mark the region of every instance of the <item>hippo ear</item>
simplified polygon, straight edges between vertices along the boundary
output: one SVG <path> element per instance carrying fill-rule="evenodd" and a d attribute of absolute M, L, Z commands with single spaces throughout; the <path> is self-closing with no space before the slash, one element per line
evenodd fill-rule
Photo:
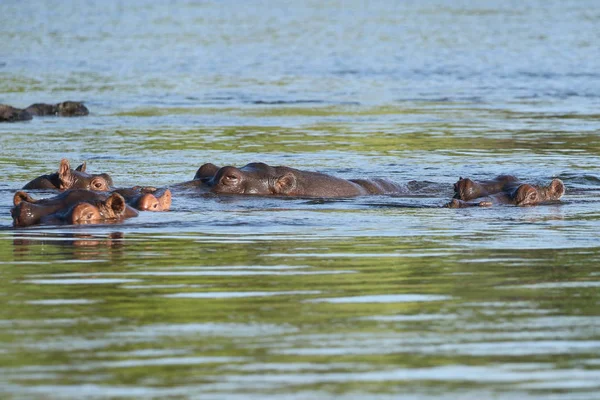
<path fill-rule="evenodd" d="M 75 169 L 77 170 L 75 171 L 85 172 L 86 170 L 86 162 L 85 161 Z"/>
<path fill-rule="evenodd" d="M 146 186 L 142 187 L 138 186 L 136 187 L 134 187 L 142 193 L 154 193 L 158 190 L 157 189 L 156 187 Z"/>
<path fill-rule="evenodd" d="M 115 217 L 121 217 L 125 212 L 126 207 L 126 203 L 123 197 L 119 194 L 115 192 L 109 196 L 105 202 L 106 206 L 114 213 Z"/>
<path fill-rule="evenodd" d="M 14 206 L 16 206 L 20 204 L 20 203 L 24 201 L 30 203 L 34 203 L 37 201 L 34 199 L 25 192 L 23 191 L 19 191 L 14 194 L 13 202 Z"/>
<path fill-rule="evenodd" d="M 277 178 L 274 184 L 274 194 L 289 195 L 296 189 L 296 177 L 290 172 L 288 172 L 283 175 Z"/>
<path fill-rule="evenodd" d="M 548 194 L 551 200 L 557 200 L 559 199 L 564 195 L 565 191 L 565 187 L 563 182 L 559 179 L 553 179 L 548 188 Z"/>
<path fill-rule="evenodd" d="M 170 209 L 172 202 L 172 195 L 170 190 L 166 189 L 163 194 L 159 197 L 158 196 L 158 200 L 161 205 L 163 209 L 163 211 L 167 211 Z"/>
<path fill-rule="evenodd" d="M 220 168 L 215 165 L 211 163 L 205 163 L 198 169 L 194 177 L 194 179 L 208 180 L 213 178 L 217 172 Z"/>
<path fill-rule="evenodd" d="M 70 164 L 68 160 L 69 159 L 63 158 L 60 162 L 58 171 L 59 173 L 59 175 L 65 174 L 70 172 Z"/>
<path fill-rule="evenodd" d="M 58 171 L 58 175 L 60 183 L 59 188 L 61 190 L 65 190 L 70 188 L 73 184 L 73 177 L 70 169 L 70 165 L 68 159 L 62 159 L 60 163 Z"/>

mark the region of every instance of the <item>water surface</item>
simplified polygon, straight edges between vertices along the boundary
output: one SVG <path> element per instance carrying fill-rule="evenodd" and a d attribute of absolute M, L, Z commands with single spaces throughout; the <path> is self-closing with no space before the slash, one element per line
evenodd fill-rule
<path fill-rule="evenodd" d="M 222 1 L 128 2 L 8 2 L 0 3 L 0 103 L 23 107 L 35 102 L 84 100 L 92 113 L 86 118 L 37 118 L 27 123 L 0 124 L 0 393 L 7 398 L 332 398 L 595 399 L 600 389 L 600 174 L 600 60 L 597 49 L 600 15 L 594 1 L 458 2 L 435 1 L 313 2 Z M 239 166 L 255 161 L 325 172 L 346 178 L 385 177 L 404 185 L 415 179 L 421 190 L 402 196 L 328 200 L 175 196 L 170 213 L 146 213 L 118 225 L 9 228 L 13 193 L 36 175 L 55 171 L 62 156 L 77 164 L 87 160 L 89 171 L 109 172 L 118 186 L 146 185 L 165 186 L 191 179 L 202 162 Z M 452 196 L 452 185 L 460 176 L 487 178 L 506 172 L 538 184 L 558 176 L 568 189 L 561 203 L 535 207 L 450 210 L 439 207 Z"/>

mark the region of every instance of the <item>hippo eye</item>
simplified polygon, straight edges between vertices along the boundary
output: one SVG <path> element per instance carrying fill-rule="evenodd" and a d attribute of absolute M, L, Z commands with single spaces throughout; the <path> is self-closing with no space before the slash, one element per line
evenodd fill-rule
<path fill-rule="evenodd" d="M 238 182 L 238 177 L 235 175 L 225 175 L 222 180 L 223 184 L 230 186 L 233 186 L 237 184 Z"/>
<path fill-rule="evenodd" d="M 99 179 L 98 180 L 94 180 L 92 183 L 93 188 L 97 190 L 101 190 L 106 188 L 106 186 L 105 182 Z"/>

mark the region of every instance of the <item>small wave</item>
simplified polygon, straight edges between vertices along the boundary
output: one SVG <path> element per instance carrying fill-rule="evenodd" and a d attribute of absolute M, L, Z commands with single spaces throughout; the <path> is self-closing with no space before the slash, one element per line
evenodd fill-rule
<path fill-rule="evenodd" d="M 557 176 L 562 180 L 568 188 L 573 188 L 589 190 L 600 190 L 600 176 L 589 174 L 564 173 Z"/>
<path fill-rule="evenodd" d="M 308 99 L 304 100 L 305 99 L 302 99 L 298 100 L 255 100 L 250 102 L 251 104 L 264 105 L 277 105 L 298 104 L 321 104 L 326 103 L 322 100 L 312 100 Z"/>

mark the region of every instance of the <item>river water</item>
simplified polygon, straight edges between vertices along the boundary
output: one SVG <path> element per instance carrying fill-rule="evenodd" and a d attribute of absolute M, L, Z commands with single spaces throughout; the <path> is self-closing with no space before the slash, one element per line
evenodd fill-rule
<path fill-rule="evenodd" d="M 97 2 L 4 0 L 0 4 L 0 103 L 23 107 L 35 102 L 84 101 L 92 113 L 84 118 L 43 118 L 0 126 L 0 397 L 19 399 L 41 398 L 414 399 L 597 399 L 600 388 L 600 96 L 600 10 L 596 1 L 245 1 Z M 179 196 L 175 193 L 170 213 L 146 213 L 116 225 L 11 228 L 10 208 L 14 192 L 35 176 L 54 171 L 64 156 L 74 164 L 87 161 L 89 171 L 110 173 L 117 186 L 165 186 L 191 179 L 201 163 L 241 166 L 254 161 L 320 171 L 347 178 L 386 177 L 415 190 L 408 196 L 327 200 Z M 452 210 L 439 207 L 452 196 L 452 184 L 461 176 L 485 179 L 501 173 L 514 174 L 527 181 L 545 183 L 558 176 L 568 189 L 559 205 Z"/>

